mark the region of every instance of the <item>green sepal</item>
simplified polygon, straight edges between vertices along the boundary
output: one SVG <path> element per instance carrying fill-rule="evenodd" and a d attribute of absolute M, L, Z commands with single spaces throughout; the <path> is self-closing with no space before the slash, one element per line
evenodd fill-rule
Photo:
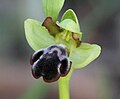
<path fill-rule="evenodd" d="M 44 13 L 46 17 L 52 17 L 53 21 L 55 22 L 57 19 L 60 11 L 63 6 L 65 0 L 42 0 L 43 5 Z"/>
<path fill-rule="evenodd" d="M 80 26 L 78 20 L 78 19 L 75 13 L 72 9 L 68 9 L 63 15 L 61 19 L 61 21 L 65 20 L 66 19 L 71 19 L 75 22 L 76 22 L 79 28 L 80 31 Z"/>
<path fill-rule="evenodd" d="M 77 24 L 78 23 L 76 23 L 71 19 L 66 19 L 60 22 L 57 21 L 56 24 L 60 27 L 71 32 L 72 32 L 82 35 L 82 31 L 81 33 L 79 27 Z"/>
<path fill-rule="evenodd" d="M 34 50 L 38 50 L 44 48 L 45 48 L 55 43 L 54 38 L 49 34 L 48 30 L 44 27 L 43 27 L 41 23 L 35 20 L 31 19 L 27 19 L 24 23 L 25 31 L 26 38 L 28 42 L 32 49 L 33 47 Z"/>
<path fill-rule="evenodd" d="M 95 44 L 81 43 L 83 44 L 79 45 L 81 46 L 75 49 L 74 48 L 70 55 L 70 57 L 69 57 L 72 62 L 72 66 L 75 66 L 72 68 L 82 68 L 89 64 L 90 63 L 99 56 L 101 51 L 101 47 Z"/>

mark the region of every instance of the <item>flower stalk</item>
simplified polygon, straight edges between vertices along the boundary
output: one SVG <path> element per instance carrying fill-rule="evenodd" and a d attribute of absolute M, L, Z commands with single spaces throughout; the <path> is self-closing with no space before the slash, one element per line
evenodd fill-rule
<path fill-rule="evenodd" d="M 70 99 L 69 90 L 69 80 L 64 78 L 60 78 L 58 82 L 59 90 L 59 99 Z"/>
<path fill-rule="evenodd" d="M 71 69 L 68 75 L 65 77 L 59 79 L 58 82 L 59 95 L 59 99 L 70 99 L 70 87 L 69 89 L 70 83 L 70 79 L 73 71 L 73 67 L 71 67 Z"/>

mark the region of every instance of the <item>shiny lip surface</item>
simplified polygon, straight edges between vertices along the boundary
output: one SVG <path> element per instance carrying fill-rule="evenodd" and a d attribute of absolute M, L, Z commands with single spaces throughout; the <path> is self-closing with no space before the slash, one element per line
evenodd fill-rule
<path fill-rule="evenodd" d="M 32 73 L 33 77 L 37 79 L 41 77 L 42 76 L 44 81 L 50 83 L 56 81 L 61 77 L 62 77 L 66 76 L 69 72 L 70 71 L 72 62 L 68 59 L 66 50 L 64 46 L 62 45 L 63 46 L 59 45 L 55 44 L 56 45 L 53 45 L 47 48 L 40 50 L 37 51 L 31 56 L 30 61 L 31 66 L 32 64 L 31 70 L 32 68 Z M 62 65 L 61 61 L 65 59 L 67 60 L 67 63 L 63 63 Z M 66 66 L 61 69 L 63 72 L 60 71 L 61 66 Z M 43 66 L 42 69 L 43 70 L 40 70 L 41 66 Z M 39 67 L 40 65 L 40 69 Z M 53 75 L 52 73 L 53 71 Z M 49 76 L 46 76 L 47 75 Z"/>

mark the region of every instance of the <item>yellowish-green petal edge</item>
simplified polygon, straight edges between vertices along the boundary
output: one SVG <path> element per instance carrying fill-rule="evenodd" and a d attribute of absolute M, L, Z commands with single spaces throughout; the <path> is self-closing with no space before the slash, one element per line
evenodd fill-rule
<path fill-rule="evenodd" d="M 101 47 L 98 45 L 94 44 L 82 43 L 80 47 L 79 47 L 74 50 L 73 51 L 70 55 L 70 59 L 72 62 L 73 64 L 71 65 L 75 67 L 73 68 L 82 68 L 86 66 L 94 60 L 100 55 L 101 51 Z"/>

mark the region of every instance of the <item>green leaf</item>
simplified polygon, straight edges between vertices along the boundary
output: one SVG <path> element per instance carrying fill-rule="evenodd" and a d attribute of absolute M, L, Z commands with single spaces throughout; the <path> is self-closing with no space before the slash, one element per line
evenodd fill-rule
<path fill-rule="evenodd" d="M 41 23 L 35 20 L 31 19 L 27 19 L 24 24 L 25 30 L 25 32 L 26 38 L 30 46 L 35 50 L 42 49 L 40 48 L 45 48 L 52 44 L 54 44 L 54 38 L 49 34 L 47 29 L 44 27 L 43 27 Z"/>
<path fill-rule="evenodd" d="M 69 19 L 66 19 L 60 22 L 57 21 L 56 24 L 60 27 L 66 30 L 68 30 L 75 33 L 82 34 L 80 31 L 78 26 L 73 20 Z"/>
<path fill-rule="evenodd" d="M 60 11 L 63 6 L 65 0 L 42 0 L 43 4 L 43 6 L 44 12 L 46 17 L 52 17 L 53 21 L 56 21 L 58 17 Z"/>
<path fill-rule="evenodd" d="M 65 20 L 66 19 L 71 19 L 75 22 L 76 22 L 79 28 L 80 31 L 80 28 L 79 23 L 77 17 L 75 13 L 72 9 L 68 9 L 63 15 L 61 21 Z"/>
<path fill-rule="evenodd" d="M 98 57 L 101 51 L 101 47 L 95 44 L 82 43 L 80 46 L 81 47 L 79 47 L 74 50 L 73 51 L 70 55 L 70 59 L 72 62 L 72 66 L 73 64 L 74 68 L 80 68 L 84 67 L 90 63 L 91 62 Z"/>

